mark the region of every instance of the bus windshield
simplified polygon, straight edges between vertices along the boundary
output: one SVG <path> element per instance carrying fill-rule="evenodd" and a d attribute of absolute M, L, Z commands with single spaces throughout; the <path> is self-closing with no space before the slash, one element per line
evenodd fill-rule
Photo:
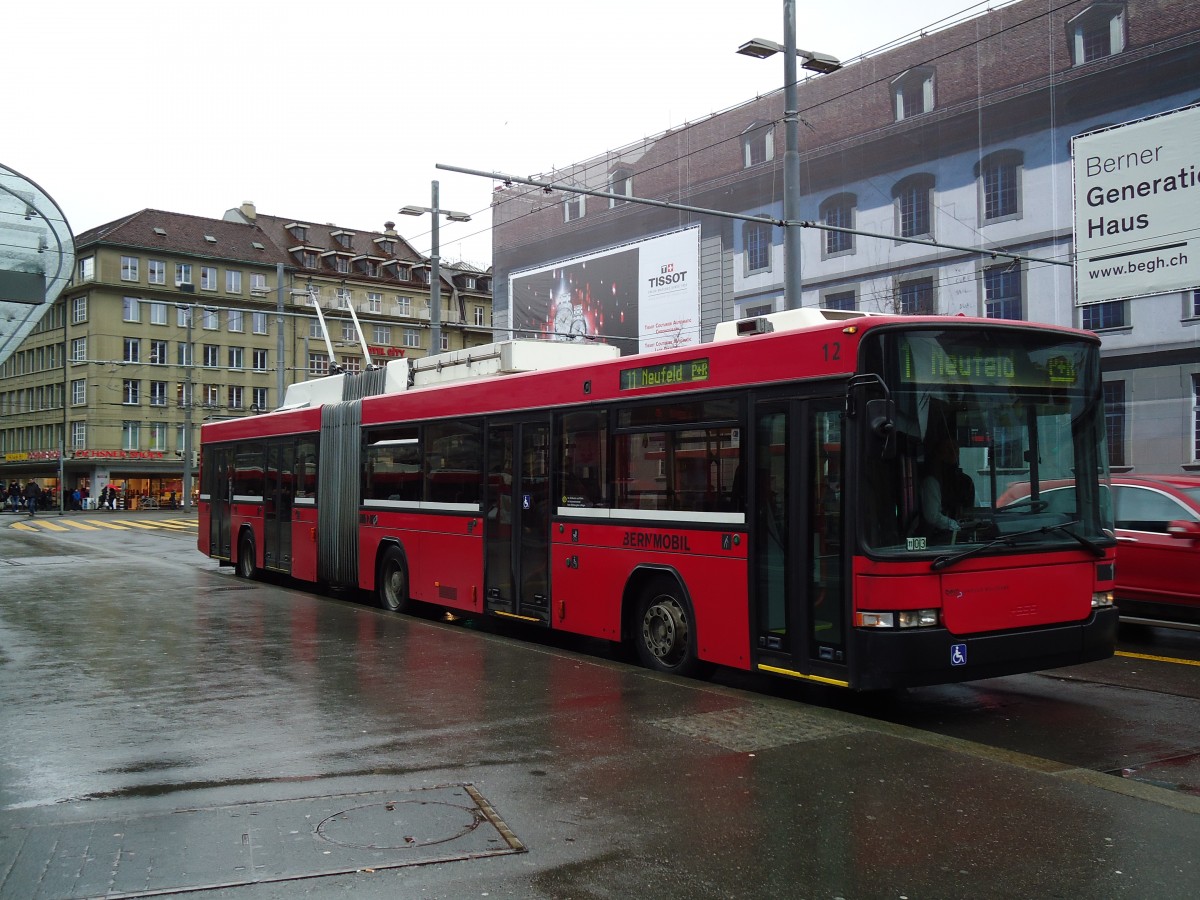
<path fill-rule="evenodd" d="M 1015 329 L 950 326 L 916 331 L 882 329 L 864 349 L 866 371 L 880 376 L 894 403 L 894 428 L 883 438 L 869 432 L 863 436 L 863 490 L 859 492 L 863 542 L 872 555 L 909 557 L 927 552 L 939 556 L 960 551 L 1004 552 L 1111 544 L 1113 529 L 1097 345 L 1085 339 Z"/>

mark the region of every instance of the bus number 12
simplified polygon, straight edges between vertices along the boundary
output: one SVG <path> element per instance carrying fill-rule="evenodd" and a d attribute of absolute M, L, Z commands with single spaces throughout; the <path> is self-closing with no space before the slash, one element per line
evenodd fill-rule
<path fill-rule="evenodd" d="M 835 343 L 823 345 L 824 360 L 827 362 L 840 360 L 840 343 L 835 342 Z"/>

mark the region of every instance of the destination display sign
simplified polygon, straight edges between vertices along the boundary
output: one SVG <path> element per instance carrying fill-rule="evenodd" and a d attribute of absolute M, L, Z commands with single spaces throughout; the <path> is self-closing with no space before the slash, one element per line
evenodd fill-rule
<path fill-rule="evenodd" d="M 707 381 L 709 377 L 709 359 L 705 357 L 657 365 L 620 370 L 620 390 L 631 390 Z"/>
<path fill-rule="evenodd" d="M 931 335 L 911 335 L 900 338 L 899 379 L 901 383 L 935 385 L 967 385 L 1013 387 L 1072 387 L 1080 382 L 1086 347 L 1060 344 L 1045 348 L 1019 348 L 991 342 L 975 344 L 956 335 L 954 342 L 944 342 Z"/>

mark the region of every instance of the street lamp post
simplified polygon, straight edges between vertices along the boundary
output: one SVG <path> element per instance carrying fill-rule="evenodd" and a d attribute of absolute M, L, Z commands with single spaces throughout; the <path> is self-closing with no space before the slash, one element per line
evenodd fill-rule
<path fill-rule="evenodd" d="M 441 310 L 439 225 L 441 216 L 445 215 L 449 221 L 462 222 L 470 222 L 470 216 L 465 213 L 440 209 L 439 194 L 439 181 L 433 180 L 432 186 L 431 206 L 404 206 L 399 210 L 399 214 L 417 216 L 428 213 L 432 216 L 431 244 L 430 303 L 430 346 L 429 355 L 437 355 L 441 349 Z"/>
<path fill-rule="evenodd" d="M 784 184 L 784 267 L 785 273 L 784 296 L 786 309 L 798 309 L 802 304 L 801 242 L 802 234 L 799 226 L 801 198 L 799 144 L 799 119 L 797 89 L 797 56 L 804 60 L 802 67 L 825 75 L 842 67 L 837 57 L 813 51 L 800 50 L 796 46 L 796 21 L 795 0 L 784 0 L 784 45 L 763 39 L 754 39 L 745 43 L 738 48 L 739 53 L 762 59 L 779 52 L 784 53 L 784 106 L 785 145 L 783 178 Z"/>

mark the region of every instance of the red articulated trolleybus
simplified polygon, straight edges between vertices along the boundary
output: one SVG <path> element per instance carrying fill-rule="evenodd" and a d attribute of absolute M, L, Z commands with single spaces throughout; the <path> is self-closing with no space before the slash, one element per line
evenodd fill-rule
<path fill-rule="evenodd" d="M 633 645 L 643 665 L 686 675 L 716 664 L 862 690 L 956 682 L 1108 658 L 1115 647 L 1114 548 L 1097 337 L 1073 329 L 959 317 L 901 317 L 804 309 L 719 325 L 713 343 L 623 358 L 607 345 L 512 341 L 295 385 L 274 413 L 203 425 L 199 549 L 249 578 L 266 569 L 304 581 L 364 589 L 389 611 L 427 604 L 474 617 L 494 616 Z M 1040 485 L 1074 483 L 1072 509 L 1040 501 Z M 1028 484 L 1019 502 L 997 503 L 1014 481 Z"/>

